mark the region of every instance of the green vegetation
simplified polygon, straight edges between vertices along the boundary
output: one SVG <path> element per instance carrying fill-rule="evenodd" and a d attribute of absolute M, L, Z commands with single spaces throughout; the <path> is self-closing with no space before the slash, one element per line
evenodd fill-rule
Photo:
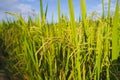
<path fill-rule="evenodd" d="M 1 68 L 5 68 L 6 72 L 11 80 L 120 80 L 120 25 L 120 7 L 119 0 L 116 1 L 116 7 L 113 17 L 111 14 L 110 8 L 111 0 L 109 0 L 108 11 L 108 15 L 106 16 L 104 12 L 104 0 L 102 0 L 102 16 L 95 20 L 91 17 L 97 17 L 94 13 L 94 12 L 88 17 L 86 14 L 86 0 L 80 0 L 82 19 L 79 23 L 75 20 L 74 9 L 72 0 L 68 0 L 70 18 L 70 22 L 66 16 L 61 16 L 60 5 L 60 0 L 58 0 L 58 23 L 54 23 L 54 22 L 48 24 L 46 21 L 47 7 L 46 5 L 46 7 L 45 14 L 44 12 L 42 4 L 42 0 L 40 0 L 40 17 L 36 18 L 33 21 L 30 17 L 27 22 L 21 16 L 11 12 L 7 12 L 5 13 L 11 15 L 17 19 L 17 20 L 13 21 L 9 20 L 5 21 L 3 20 L 0 24 L 0 64 L 2 64 Z"/>

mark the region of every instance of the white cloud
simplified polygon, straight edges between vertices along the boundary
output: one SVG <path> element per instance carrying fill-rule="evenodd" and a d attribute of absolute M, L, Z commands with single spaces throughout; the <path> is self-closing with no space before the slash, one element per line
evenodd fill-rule
<path fill-rule="evenodd" d="M 32 15 L 36 14 L 36 13 L 33 6 L 29 4 L 21 2 L 21 0 L 3 0 L 0 4 L 0 19 L 4 19 L 6 18 L 6 16 L 4 12 L 9 11 L 7 12 L 12 12 L 20 14 L 25 16 Z M 26 1 L 35 1 L 33 0 L 23 0 Z M 0 21 L 1 21 L 2 20 L 0 20 Z"/>
<path fill-rule="evenodd" d="M 26 1 L 24 2 L 28 1 L 26 2 L 32 2 L 36 0 L 22 0 L 20 1 Z"/>
<path fill-rule="evenodd" d="M 111 0 L 111 4 L 110 9 L 111 7 L 111 12 L 114 12 L 115 8 L 115 6 L 116 0 Z M 96 9 L 100 14 L 102 11 L 102 3 L 101 3 L 97 5 Z M 108 1 L 110 0 L 104 0 L 104 5 L 105 13 L 107 11 L 108 7 Z"/>
<path fill-rule="evenodd" d="M 104 4 L 108 4 L 109 0 L 104 0 Z"/>
<path fill-rule="evenodd" d="M 6 8 L 8 4 L 8 6 L 17 2 L 19 1 L 17 0 L 2 0 L 0 3 L 0 7 L 3 6 L 1 7 L 6 6 Z"/>
<path fill-rule="evenodd" d="M 5 16 L 5 13 L 4 15 L 1 11 L 0 13 L 0 17 L 2 20 Z M 0 19 L 0 21 L 1 21 L 1 20 Z"/>
<path fill-rule="evenodd" d="M 13 6 L 15 7 L 17 12 L 19 13 L 26 14 L 30 14 L 34 13 L 34 10 L 31 5 L 25 4 L 21 4 L 23 3 Z"/>
<path fill-rule="evenodd" d="M 26 0 L 32 2 L 36 0 Z"/>
<path fill-rule="evenodd" d="M 11 7 L 15 5 L 13 4 L 15 4 L 19 1 L 17 0 L 2 0 L 2 2 L 0 2 L 0 11 L 1 11 L 11 10 Z"/>

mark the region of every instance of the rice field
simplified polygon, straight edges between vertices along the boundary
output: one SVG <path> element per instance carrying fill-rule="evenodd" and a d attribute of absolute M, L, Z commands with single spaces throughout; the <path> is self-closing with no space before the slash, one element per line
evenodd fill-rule
<path fill-rule="evenodd" d="M 110 8 L 111 0 L 109 0 L 108 10 L 107 15 L 105 15 L 104 8 L 104 0 L 100 1 L 102 2 L 102 16 L 97 16 L 94 12 L 88 16 L 86 14 L 86 0 L 80 0 L 80 7 L 82 18 L 79 22 L 75 20 L 73 1 L 72 0 L 68 0 L 70 19 L 68 19 L 65 15 L 61 16 L 60 1 L 61 0 L 58 0 L 58 20 L 57 24 L 56 22 L 47 23 L 46 19 L 47 9 L 48 9 L 46 5 L 46 10 L 45 12 L 43 11 L 42 0 L 40 0 L 40 15 L 34 19 L 33 19 L 29 17 L 27 22 L 25 21 L 23 17 L 20 15 L 11 12 L 7 12 L 5 13 L 11 15 L 17 19 L 13 21 L 9 20 L 0 22 L 0 68 L 4 69 L 6 73 L 9 78 L 9 80 L 120 80 L 120 5 L 120 1 L 116 0 L 116 6 L 114 14 L 112 16 L 111 13 Z M 99 18 L 95 21 L 93 17 Z"/>

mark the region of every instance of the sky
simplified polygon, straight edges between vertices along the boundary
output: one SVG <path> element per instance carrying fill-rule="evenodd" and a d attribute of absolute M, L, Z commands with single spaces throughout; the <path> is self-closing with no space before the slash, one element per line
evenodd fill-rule
<path fill-rule="evenodd" d="M 20 14 L 25 18 L 26 18 L 26 20 L 28 15 L 33 16 L 40 13 L 40 11 L 39 7 L 40 3 L 39 0 L 0 0 L 0 21 L 2 21 L 2 19 L 5 19 L 9 17 L 12 18 L 12 17 L 4 13 L 7 12 L 11 12 L 15 13 Z M 44 12 L 47 4 L 48 4 L 48 8 L 47 19 L 48 22 L 52 21 L 52 15 L 54 15 L 54 21 L 57 21 L 57 0 L 43 0 L 43 4 Z M 102 11 L 102 0 L 86 0 L 87 14 L 89 15 L 91 12 L 96 11 L 99 13 L 103 12 Z M 63 14 L 69 17 L 69 11 L 68 4 L 68 0 L 60 0 L 61 2 L 60 1 L 61 5 L 61 14 Z M 73 1 L 75 16 L 76 19 L 79 19 L 79 16 L 81 16 L 80 9 L 80 0 L 73 0 Z M 111 6 L 111 11 L 114 11 L 115 7 L 116 0 L 110 0 L 112 1 Z M 104 0 L 105 8 L 106 12 L 107 10 L 107 8 L 108 0 Z"/>

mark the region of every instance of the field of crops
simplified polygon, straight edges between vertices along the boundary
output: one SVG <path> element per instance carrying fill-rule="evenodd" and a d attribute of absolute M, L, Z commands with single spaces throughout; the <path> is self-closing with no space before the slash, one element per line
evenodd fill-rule
<path fill-rule="evenodd" d="M 79 22 L 75 20 L 74 13 L 73 3 L 72 0 L 68 0 L 70 19 L 68 19 L 65 15 L 61 16 L 60 1 L 61 0 L 58 0 L 58 23 L 54 22 L 48 23 L 46 22 L 47 6 L 45 12 L 43 11 L 42 0 L 40 0 L 40 11 L 41 15 L 36 18 L 33 21 L 33 19 L 29 17 L 27 22 L 21 16 L 11 12 L 7 12 L 5 13 L 11 15 L 17 19 L 14 21 L 9 20 L 5 21 L 3 20 L 0 24 L 0 69 L 4 69 L 6 73 L 10 80 L 120 80 L 120 5 L 120 1 L 116 0 L 116 6 L 114 14 L 112 16 L 111 13 L 110 8 L 111 0 L 109 0 L 108 11 L 106 15 L 105 16 L 104 9 L 104 0 L 101 0 L 102 4 L 102 10 L 103 10 L 102 14 L 103 15 L 98 17 L 94 12 L 88 16 L 86 16 L 86 4 L 85 0 L 80 0 L 80 4 L 81 12 L 82 16 L 80 21 Z M 97 17 L 97 20 L 93 20 L 95 19 L 92 17 Z"/>

